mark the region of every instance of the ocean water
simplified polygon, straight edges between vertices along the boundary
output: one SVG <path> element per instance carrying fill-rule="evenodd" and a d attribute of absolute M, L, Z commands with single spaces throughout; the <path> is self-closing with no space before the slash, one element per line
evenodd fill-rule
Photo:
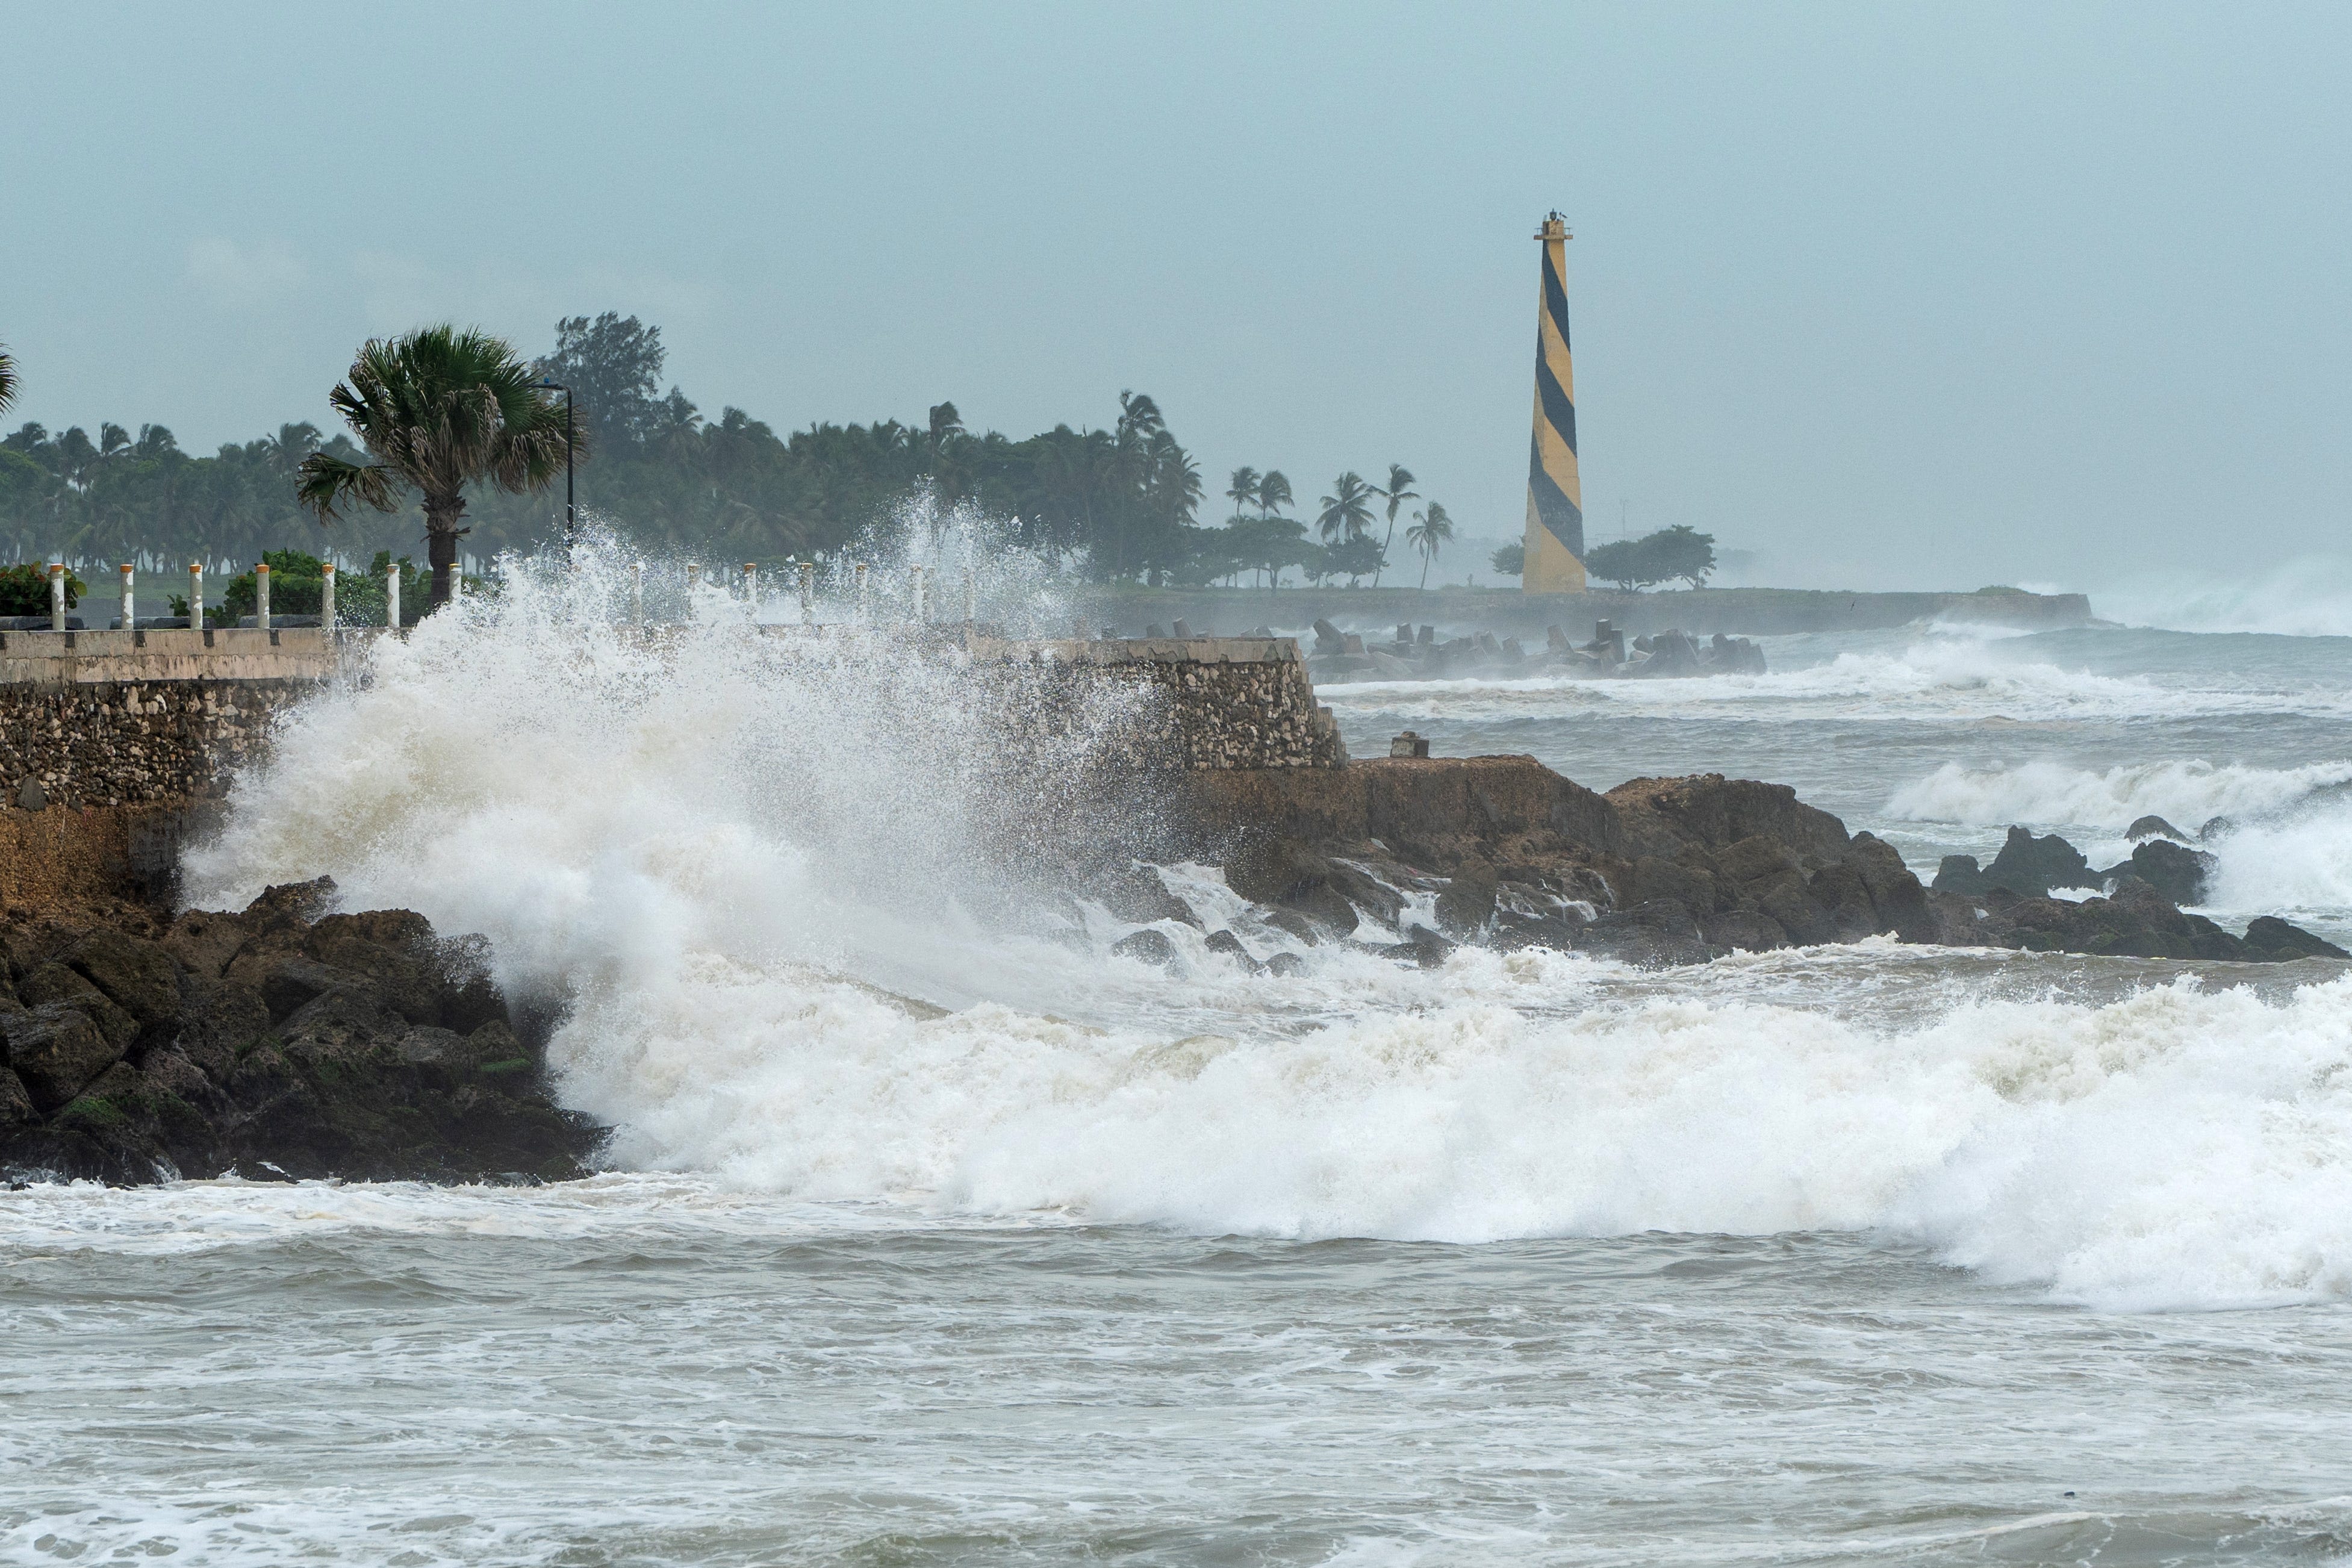
<path fill-rule="evenodd" d="M 404 905 L 492 938 L 509 986 L 566 1000 L 551 1056 L 564 1097 L 617 1129 L 605 1174 L 540 1188 L 220 1183 L 0 1192 L 0 1561 L 423 1563 L 2312 1563 L 2351 1559 L 2352 966 L 2183 964 L 1856 944 L 1649 974 L 1570 954 L 1462 952 L 1432 972 L 1322 946 L 1292 976 L 1251 975 L 1175 923 L 1171 971 L 1108 954 L 1128 927 L 1098 907 L 1039 898 L 1003 865 L 1002 822 L 1051 783 L 1010 800 L 986 767 L 986 718 L 955 671 L 880 647 L 811 653 L 747 637 L 726 605 L 660 657 L 601 636 L 613 574 L 593 568 L 564 590 L 536 572 L 380 655 L 369 685 L 324 694 L 290 721 L 271 768 L 239 780 L 225 835 L 187 867 L 201 903 L 234 903 L 269 881 L 331 871 L 353 906 Z M 2118 858 L 2137 815 L 2217 827 L 2217 919 L 2274 912 L 2352 938 L 2352 639 L 2224 631 L 2103 630 L 2033 636 L 1928 629 L 1768 641 L 1771 675 L 1675 684 L 1519 681 L 1334 687 L 1324 692 L 1360 753 L 1410 724 L 1446 753 L 1526 752 L 1598 788 L 1643 773 L 1711 771 L 1781 780 L 1931 868 L 2021 823 Z M 1261 957 L 1286 946 L 1202 867 L 1170 868 L 1171 885 Z"/>

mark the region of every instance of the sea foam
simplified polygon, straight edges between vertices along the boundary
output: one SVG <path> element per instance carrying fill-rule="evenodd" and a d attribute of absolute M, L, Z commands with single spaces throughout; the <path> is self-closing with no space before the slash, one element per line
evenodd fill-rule
<path fill-rule="evenodd" d="M 505 591 L 375 650 L 372 679 L 328 692 L 289 717 L 269 765 L 237 780 L 223 836 L 188 866 L 199 902 L 234 904 L 267 882 L 331 871 L 352 907 L 402 905 L 492 939 L 504 981 L 567 998 L 550 1057 L 566 1100 L 614 1126 L 610 1162 L 800 1205 L 888 1205 L 945 1218 L 1043 1216 L 1295 1237 L 1370 1236 L 1468 1243 L 1518 1237 L 1842 1229 L 1926 1242 L 1957 1263 L 2083 1300 L 2128 1308 L 2334 1299 L 2352 1292 L 2352 981 L 2312 985 L 2280 998 L 2176 984 L 2107 1003 L 2002 999 L 1963 986 L 1928 1018 L 1874 1014 L 1867 1001 L 1893 966 L 1935 960 L 1884 945 L 1753 960 L 1822 977 L 1844 1007 L 1743 996 L 1566 954 L 1461 952 L 1434 973 L 1327 945 L 1295 976 L 1251 975 L 1171 922 L 1181 962 L 1168 972 L 1104 952 L 1112 931 L 1019 907 L 1019 887 L 992 879 L 989 776 L 965 762 L 990 736 L 952 667 L 881 652 L 788 657 L 718 615 L 656 658 L 565 607 L 579 585 L 520 574 Z"/>

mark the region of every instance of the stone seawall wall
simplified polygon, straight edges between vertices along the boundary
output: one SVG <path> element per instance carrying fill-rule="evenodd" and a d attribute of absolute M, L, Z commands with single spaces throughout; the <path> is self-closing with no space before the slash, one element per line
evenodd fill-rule
<path fill-rule="evenodd" d="M 0 686 L 0 801 L 14 808 L 37 803 L 78 808 L 184 801 L 218 793 L 229 773 L 261 752 L 276 713 L 315 687 L 310 679 L 282 679 L 166 680 Z"/>
<path fill-rule="evenodd" d="M 1280 638 L 1066 640 L 1003 642 L 975 637 L 966 646 L 976 665 L 1006 679 L 1016 726 L 1057 740 L 1083 724 L 1100 723 L 1102 738 L 1089 760 L 1107 768 L 1158 771 L 1334 769 L 1347 758 L 1331 710 L 1317 705 L 1311 681 L 1295 639 Z M 1095 699 L 1129 700 L 1124 710 L 1102 720 Z"/>

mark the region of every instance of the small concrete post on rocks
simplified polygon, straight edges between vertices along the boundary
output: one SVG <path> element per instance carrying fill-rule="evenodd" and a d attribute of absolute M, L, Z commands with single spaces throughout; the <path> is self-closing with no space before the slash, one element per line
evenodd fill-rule
<path fill-rule="evenodd" d="M 803 626 L 812 626 L 814 622 L 814 585 L 815 566 L 813 562 L 800 563 L 798 571 L 800 608 Z"/>
<path fill-rule="evenodd" d="M 759 605 L 756 563 L 744 562 L 741 568 L 741 578 L 745 603 L 755 621 Z"/>
<path fill-rule="evenodd" d="M 386 579 L 387 628 L 396 632 L 402 624 L 402 613 L 400 598 L 401 574 L 398 563 L 388 566 Z"/>
<path fill-rule="evenodd" d="M 121 618 L 122 629 L 135 630 L 134 572 L 132 563 L 124 563 L 119 568 L 121 582 Z"/>
<path fill-rule="evenodd" d="M 868 565 L 863 563 L 856 563 L 853 566 L 856 620 L 862 625 L 868 620 Z"/>
<path fill-rule="evenodd" d="M 337 568 L 333 563 L 324 563 L 321 567 L 321 577 L 320 623 L 322 629 L 331 630 L 336 626 L 335 591 Z"/>
<path fill-rule="evenodd" d="M 926 617 L 925 584 L 924 568 L 918 564 L 909 566 L 910 596 L 913 620 L 918 625 L 924 624 Z"/>
<path fill-rule="evenodd" d="M 52 629 L 60 633 L 67 629 L 67 597 L 66 569 L 63 563 L 51 563 L 48 568 Z"/>
<path fill-rule="evenodd" d="M 450 598 L 452 603 L 461 601 L 465 593 L 465 572 L 462 556 L 452 566 L 450 580 Z"/>
<path fill-rule="evenodd" d="M 271 623 L 270 598 L 270 569 L 267 563 L 257 563 L 255 569 L 256 595 L 256 625 L 260 629 L 268 630 Z"/>
<path fill-rule="evenodd" d="M 190 629 L 202 629 L 204 626 L 204 566 L 199 563 L 192 563 L 188 568 L 189 581 L 188 603 Z"/>

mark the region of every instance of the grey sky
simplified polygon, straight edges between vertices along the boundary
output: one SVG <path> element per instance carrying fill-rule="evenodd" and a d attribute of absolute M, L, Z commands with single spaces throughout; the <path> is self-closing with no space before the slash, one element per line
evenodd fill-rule
<path fill-rule="evenodd" d="M 2235 573 L 2347 547 L 2352 15 L 2341 6 L 1080 6 L 105 5 L 7 6 L 0 132 L 0 326 L 26 382 L 14 423 L 165 422 L 194 449 L 312 417 L 361 337 L 443 318 L 481 322 L 537 351 L 559 314 L 618 309 L 663 326 L 674 378 L 711 414 L 731 402 L 776 425 L 899 416 L 951 397 L 975 427 L 1108 422 L 1122 386 L 1151 392 L 1219 489 L 1234 464 L 1282 467 L 1309 499 L 1339 470 L 1406 462 L 1475 535 L 1516 534 L 1522 518 L 1540 214 L 1558 205 L 1577 234 L 1569 254 L 1588 516 L 1598 534 L 1688 521 L 1802 584 L 1971 587 L 1994 579 L 2095 587 L 2122 569 L 2215 561 Z"/>

